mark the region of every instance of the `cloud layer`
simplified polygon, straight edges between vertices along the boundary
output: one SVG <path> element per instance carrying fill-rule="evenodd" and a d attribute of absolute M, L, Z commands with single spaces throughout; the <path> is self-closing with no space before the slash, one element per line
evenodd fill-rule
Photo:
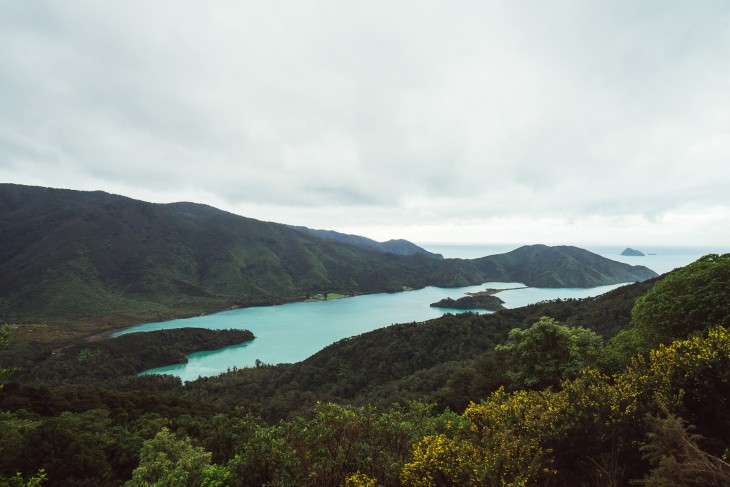
<path fill-rule="evenodd" d="M 564 241 L 661 238 L 664 242 L 730 242 L 730 5 L 723 1 L 511 2 L 344 2 L 317 0 L 310 2 L 101 2 L 71 0 L 67 2 L 7 2 L 0 24 L 0 179 L 8 182 L 109 191 L 153 201 L 197 200 L 260 219 L 367 233 L 377 238 L 404 237 L 434 241 Z"/>

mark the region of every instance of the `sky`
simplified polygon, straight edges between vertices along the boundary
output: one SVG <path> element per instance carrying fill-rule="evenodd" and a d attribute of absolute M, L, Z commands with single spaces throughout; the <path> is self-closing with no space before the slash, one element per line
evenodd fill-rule
<path fill-rule="evenodd" d="M 496 1 L 368 0 L 249 1 L 135 0 L 108 2 L 94 0 L 22 1 L 0 0 L 0 182 L 110 192 L 152 202 L 196 201 L 252 218 L 364 235 L 377 240 L 404 238 L 418 242 L 450 242 L 651 245 L 727 245 L 730 240 L 730 3 L 724 0 Z"/>

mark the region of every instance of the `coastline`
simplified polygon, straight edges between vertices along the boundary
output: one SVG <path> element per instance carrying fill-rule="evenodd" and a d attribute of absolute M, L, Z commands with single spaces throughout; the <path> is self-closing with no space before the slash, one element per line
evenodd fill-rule
<path fill-rule="evenodd" d="M 523 286 L 521 287 L 516 287 L 499 289 L 491 288 L 485 289 L 484 291 L 470 292 L 465 293 L 466 295 L 474 297 L 491 296 L 495 295 L 503 291 L 513 290 L 520 289 L 527 289 L 531 286 Z"/>

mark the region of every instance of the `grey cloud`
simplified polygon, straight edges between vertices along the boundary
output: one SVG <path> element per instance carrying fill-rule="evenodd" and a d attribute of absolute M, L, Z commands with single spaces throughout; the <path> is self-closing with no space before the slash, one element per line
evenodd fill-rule
<path fill-rule="evenodd" d="M 14 3 L 0 24 L 0 175 L 15 181 L 103 189 L 175 199 L 177 187 L 183 197 L 213 198 L 224 206 L 263 212 L 247 216 L 316 217 L 330 207 L 353 209 L 348 218 L 388 222 L 483 221 L 496 216 L 530 218 L 644 215 L 649 218 L 697 204 L 730 209 L 727 193 L 730 122 L 729 8 L 725 2 L 522 2 L 418 2 L 351 4 L 323 0 L 303 4 L 273 1 L 262 4 L 171 2 L 129 2 L 103 5 L 89 1 Z"/>

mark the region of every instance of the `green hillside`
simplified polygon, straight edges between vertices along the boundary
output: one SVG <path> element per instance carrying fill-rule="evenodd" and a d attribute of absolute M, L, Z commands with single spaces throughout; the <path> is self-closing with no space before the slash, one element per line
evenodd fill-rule
<path fill-rule="evenodd" d="M 648 279 L 656 275 L 644 267 L 621 264 L 572 247 L 527 246 L 510 253 L 473 260 L 431 258 L 421 254 L 400 255 L 329 240 L 279 224 L 250 219 L 194 203 L 153 204 L 101 192 L 85 192 L 2 184 L 0 193 L 0 322 L 59 322 L 86 321 L 102 327 L 204 313 L 236 306 L 264 305 L 299 300 L 321 291 L 348 294 L 388 292 L 431 285 L 450 287 L 481 283 L 489 280 L 520 281 L 527 285 L 585 287 Z"/>
<path fill-rule="evenodd" d="M 482 272 L 492 275 L 500 275 L 504 281 L 522 282 L 530 286 L 539 287 L 593 287 L 624 282 L 642 281 L 657 276 L 654 272 L 642 266 L 632 266 L 611 261 L 586 250 L 570 246 L 559 246 L 532 245 L 521 247 L 508 253 L 484 257 L 474 261 Z"/>

